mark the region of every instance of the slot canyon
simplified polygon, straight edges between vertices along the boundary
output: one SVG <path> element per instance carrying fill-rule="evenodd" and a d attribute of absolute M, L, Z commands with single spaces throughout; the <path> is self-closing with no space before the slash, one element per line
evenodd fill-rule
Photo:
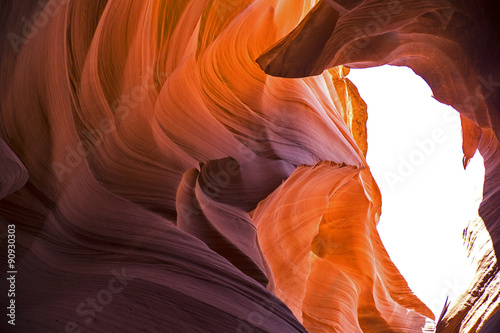
<path fill-rule="evenodd" d="M 203 332 L 226 333 L 277 332 L 418 333 L 499 333 L 500 325 L 500 274 L 496 257 L 500 252 L 500 3 L 494 0 L 2 0 L 0 4 L 0 246 L 2 310 L 0 332 L 43 333 L 127 332 L 178 333 Z M 439 317 L 413 292 L 384 245 L 377 226 L 384 213 L 383 197 L 368 163 L 369 140 L 367 124 L 371 109 L 349 77 L 351 71 L 385 65 L 407 67 L 427 82 L 436 101 L 453 108 L 460 121 L 463 157 L 459 167 L 466 169 L 474 155 L 480 154 L 484 161 L 484 184 L 477 218 L 463 232 L 465 246 L 475 265 L 475 276 L 461 296 L 444 304 Z"/>

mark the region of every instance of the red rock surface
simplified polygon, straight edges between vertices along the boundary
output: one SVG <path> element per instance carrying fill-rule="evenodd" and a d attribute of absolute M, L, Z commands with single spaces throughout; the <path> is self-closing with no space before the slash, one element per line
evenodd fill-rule
<path fill-rule="evenodd" d="M 263 251 L 273 272 L 277 296 L 284 301 L 310 332 L 421 332 L 425 324 L 425 316 L 433 318 L 433 314 L 409 289 L 406 282 L 392 262 L 383 246 L 376 228 L 381 211 L 381 199 L 380 192 L 369 171 L 349 166 L 322 162 L 314 166 L 301 166 L 274 192 L 259 204 L 252 217 L 256 224 Z"/>
<path fill-rule="evenodd" d="M 498 90 L 500 86 L 500 62 L 499 25 L 500 5 L 494 1 L 410 1 L 400 0 L 383 2 L 375 0 L 357 1 L 345 1 L 325 0 L 317 3 L 316 9 L 285 37 L 261 55 L 257 61 L 262 68 L 271 75 L 294 78 L 316 75 L 331 67 L 343 64 L 351 68 L 363 68 L 387 64 L 410 67 L 429 84 L 436 100 L 452 106 L 461 113 L 463 134 L 464 168 L 477 150 L 483 155 L 486 173 L 482 201 L 479 212 L 489 234 L 496 254 L 500 253 L 500 196 L 499 181 L 500 95 Z M 491 307 L 498 307 L 495 302 L 488 310 L 484 308 L 474 315 L 481 317 L 473 328 L 461 328 L 460 332 L 474 331 L 480 328 L 493 312 Z M 488 295 L 497 283 L 486 277 L 483 284 L 476 285 L 477 289 L 469 290 L 473 294 Z M 451 312 L 447 314 L 447 320 L 456 321 L 464 312 Z M 484 329 L 488 332 L 498 332 L 500 327 L 497 321 Z M 479 267 L 478 278 L 492 273 L 489 268 Z M 475 301 L 483 303 L 476 295 Z M 459 329 L 460 324 L 451 329 Z M 458 310 L 459 304 L 453 309 Z"/>
<path fill-rule="evenodd" d="M 413 295 L 386 252 L 375 228 L 381 212 L 381 196 L 366 163 L 366 106 L 340 66 L 367 67 L 386 63 L 411 67 L 430 84 L 437 99 L 456 107 L 464 117 L 464 164 L 478 146 L 486 162 L 485 198 L 479 211 L 499 253 L 498 136 L 498 42 L 493 33 L 498 33 L 494 2 L 453 4 L 443 1 L 323 1 L 234 0 L 136 1 L 127 0 L 87 1 L 7 1 L 0 4 L 0 80 L 0 213 L 3 236 L 9 223 L 16 227 L 16 332 L 75 331 L 98 332 L 421 332 L 431 312 Z M 371 11 L 390 13 L 376 33 L 358 37 L 351 32 L 375 20 Z M 2 319 L 2 331 L 13 329 Z M 2 278 L 2 295 L 8 283 Z"/>

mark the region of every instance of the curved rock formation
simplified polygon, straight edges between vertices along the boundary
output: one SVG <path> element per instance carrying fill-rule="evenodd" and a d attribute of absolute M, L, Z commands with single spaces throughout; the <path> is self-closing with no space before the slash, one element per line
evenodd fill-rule
<path fill-rule="evenodd" d="M 19 159 L 11 149 L 7 145 L 4 141 L 0 139 L 0 163 L 2 166 L 2 173 L 0 176 L 0 200 L 9 195 L 15 192 L 25 185 L 28 180 L 28 173 L 25 167 Z"/>
<path fill-rule="evenodd" d="M 312 167 L 301 166 L 274 192 L 258 205 L 252 216 L 257 228 L 263 251 L 273 272 L 277 296 L 282 299 L 310 332 L 421 332 L 425 324 L 425 316 L 433 319 L 433 314 L 410 290 L 384 248 L 376 228 L 381 211 L 381 198 L 379 190 L 369 171 L 349 166 L 322 162 Z"/>
<path fill-rule="evenodd" d="M 491 237 L 496 254 L 500 253 L 500 192 L 498 184 L 499 160 L 500 114 L 500 63 L 499 24 L 500 6 L 496 1 L 486 0 L 477 2 L 467 1 L 413 1 L 397 0 L 386 2 L 376 0 L 356 1 L 344 1 L 326 0 L 317 2 L 315 10 L 284 38 L 258 57 L 257 62 L 270 75 L 294 78 L 320 74 L 326 69 L 342 64 L 354 68 L 362 68 L 387 64 L 410 67 L 429 84 L 436 100 L 452 106 L 461 113 L 463 136 L 464 168 L 478 149 L 483 157 L 486 171 L 482 203 L 479 212 Z M 488 294 L 488 289 L 480 285 L 472 293 Z M 492 313 L 491 309 L 482 309 L 487 318 Z M 489 329 L 498 330 L 498 325 L 488 324 Z M 478 274 L 490 274 L 481 268 Z M 325 36 L 325 29 L 331 32 L 329 36 Z M 311 49 L 311 44 L 322 45 Z M 297 57 L 288 57 L 289 51 Z M 458 318 L 447 318 L 454 321 Z"/>
<path fill-rule="evenodd" d="M 421 332 L 431 312 L 413 295 L 386 252 L 375 229 L 381 212 L 380 194 L 366 163 L 366 106 L 346 76 L 348 69 L 336 65 L 359 67 L 388 63 L 411 66 L 426 79 L 442 102 L 460 103 L 476 89 L 474 76 L 498 69 L 478 61 L 463 69 L 475 55 L 467 53 L 471 42 L 481 46 L 496 40 L 471 38 L 497 21 L 482 21 L 477 30 L 456 41 L 452 38 L 464 30 L 464 7 L 421 1 L 392 2 L 366 1 L 321 2 L 297 0 L 194 0 L 8 1 L 1 2 L 0 47 L 0 104 L 0 213 L 4 235 L 8 224 L 16 226 L 16 331 L 118 332 Z M 497 97 L 486 98 L 487 89 L 497 88 L 495 80 L 487 88 L 479 88 L 478 108 L 463 111 L 465 163 L 478 146 L 485 159 L 487 176 L 481 214 L 496 245 L 497 198 L 495 173 L 498 157 Z M 396 17 L 369 39 L 362 52 L 344 56 L 341 51 L 357 41 L 351 32 L 370 12 L 384 7 Z M 432 45 L 427 61 L 417 61 L 422 45 Z M 289 77 L 316 75 L 295 80 L 266 75 L 255 59 L 271 74 Z M 479 6 L 470 13 L 473 20 L 486 7 Z M 432 36 L 439 22 L 445 35 Z M 1 321 L 1 328 L 12 329 L 11 323 Z M 8 289 L 7 280 L 2 278 L 2 288 Z M 440 71 L 430 71 L 438 63 Z"/>
<path fill-rule="evenodd" d="M 497 262 L 490 238 L 481 219 L 476 219 L 470 223 L 463 233 L 464 239 L 468 245 L 469 255 L 477 256 L 477 273 L 475 278 L 465 293 L 444 313 L 437 324 L 436 333 L 464 332 L 471 333 L 480 331 L 481 333 L 488 332 L 496 332 L 497 324 L 497 319 L 492 318 L 489 322 L 485 322 L 498 310 L 498 300 L 499 292 L 498 285 L 500 278 Z"/>

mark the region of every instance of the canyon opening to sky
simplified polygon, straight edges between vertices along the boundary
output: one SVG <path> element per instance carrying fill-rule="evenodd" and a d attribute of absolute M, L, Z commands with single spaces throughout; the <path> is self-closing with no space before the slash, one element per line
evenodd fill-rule
<path fill-rule="evenodd" d="M 348 76 L 357 87 L 368 108 L 368 149 L 367 160 L 381 191 L 383 200 L 382 213 L 378 227 L 382 239 L 392 259 L 403 275 L 414 292 L 434 313 L 437 319 L 447 298 L 452 302 L 467 289 L 475 274 L 476 264 L 468 257 L 462 234 L 470 221 L 478 218 L 478 208 L 481 200 L 484 177 L 483 159 L 477 151 L 465 170 L 462 163 L 462 138 L 459 113 L 451 107 L 436 101 L 428 84 L 408 67 L 385 66 L 351 70 Z"/>

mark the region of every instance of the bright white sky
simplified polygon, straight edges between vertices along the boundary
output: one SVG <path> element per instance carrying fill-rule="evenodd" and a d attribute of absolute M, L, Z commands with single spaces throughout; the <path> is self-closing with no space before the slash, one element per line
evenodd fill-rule
<path fill-rule="evenodd" d="M 432 92 L 427 83 L 410 69 L 405 67 L 382 66 L 375 68 L 352 70 L 348 76 L 358 88 L 361 95 L 368 105 L 368 162 L 382 193 L 382 214 L 378 229 L 388 253 L 415 293 L 435 314 L 438 318 L 447 295 L 453 300 L 467 288 L 475 272 L 475 267 L 466 256 L 466 251 L 462 239 L 462 232 L 469 220 L 477 216 L 478 200 L 481 196 L 484 173 L 482 157 L 477 152 L 465 171 L 462 165 L 461 132 L 458 112 L 432 98 Z"/>

